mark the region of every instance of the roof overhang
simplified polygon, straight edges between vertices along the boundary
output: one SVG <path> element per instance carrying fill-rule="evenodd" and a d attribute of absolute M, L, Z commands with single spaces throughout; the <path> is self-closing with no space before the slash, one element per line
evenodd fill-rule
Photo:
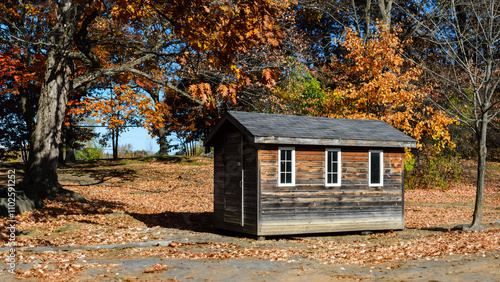
<path fill-rule="evenodd" d="M 213 129 L 212 129 L 204 140 L 204 146 L 211 146 L 212 141 L 222 127 L 228 123 L 232 124 L 234 126 L 244 134 L 249 136 L 253 136 L 242 124 L 227 112 L 222 117 L 216 124 Z"/>
<path fill-rule="evenodd" d="M 357 140 L 335 139 L 302 138 L 286 137 L 276 137 L 272 136 L 260 137 L 256 136 L 254 139 L 254 143 L 259 144 L 268 144 L 299 145 L 334 146 L 364 147 L 381 147 L 404 148 L 416 148 L 416 142 L 406 141 L 391 141 L 369 140 Z"/>

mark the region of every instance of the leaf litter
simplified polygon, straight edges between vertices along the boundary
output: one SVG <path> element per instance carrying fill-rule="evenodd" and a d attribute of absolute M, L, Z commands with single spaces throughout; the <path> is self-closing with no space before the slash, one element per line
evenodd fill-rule
<path fill-rule="evenodd" d="M 402 231 L 379 232 L 371 234 L 352 234 L 300 237 L 289 236 L 259 241 L 248 238 L 236 238 L 232 240 L 181 242 L 172 241 L 168 244 L 134 248 L 90 249 L 77 249 L 61 251 L 58 247 L 122 244 L 164 239 L 173 234 L 196 236 L 215 232 L 213 225 L 213 165 L 211 159 L 194 158 L 194 164 L 171 161 L 131 161 L 120 165 L 109 161 L 92 164 L 76 164 L 72 167 L 59 170 L 64 177 L 63 186 L 83 195 L 90 202 L 81 203 L 65 198 L 48 201 L 43 209 L 18 215 L 16 244 L 19 248 L 17 252 L 17 264 L 32 267 L 16 269 L 18 278 L 49 278 L 59 280 L 70 280 L 83 270 L 91 268 L 111 268 L 114 264 L 92 263 L 87 261 L 92 258 L 106 258 L 121 259 L 159 257 L 166 259 L 226 259 L 255 258 L 272 261 L 293 262 L 300 259 L 316 260 L 320 263 L 341 265 L 350 264 L 364 265 L 391 262 L 395 268 L 404 261 L 419 259 L 444 259 L 448 256 L 459 255 L 483 256 L 489 252 L 500 251 L 500 229 L 498 224 L 500 219 L 500 182 L 496 169 L 487 181 L 483 222 L 488 223 L 493 227 L 480 231 L 468 231 L 452 230 L 453 226 L 469 222 L 472 216 L 475 191 L 473 178 L 454 184 L 448 190 L 406 190 L 405 219 L 406 230 Z M 6 228 L 9 224 L 4 217 L 0 222 L 0 240 L 4 246 L 8 239 Z M 144 274 L 168 271 L 168 265 L 156 264 L 143 270 Z M 81 184 L 82 171 L 93 178 L 97 184 Z M 54 247 L 55 251 L 30 251 L 30 247 Z M 1 260 L 7 262 L 8 251 L 3 251 Z"/>

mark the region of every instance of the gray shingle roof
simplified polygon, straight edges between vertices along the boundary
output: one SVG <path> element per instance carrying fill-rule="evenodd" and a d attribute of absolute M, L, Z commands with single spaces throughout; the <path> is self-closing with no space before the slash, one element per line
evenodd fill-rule
<path fill-rule="evenodd" d="M 410 137 L 383 121 L 375 120 L 340 119 L 290 115 L 268 114 L 230 111 L 227 113 L 229 121 L 232 118 L 249 132 L 253 137 L 276 137 L 276 140 L 289 140 L 290 138 L 303 139 L 324 139 L 347 140 L 374 141 L 405 142 L 405 145 L 397 145 L 397 147 L 414 147 L 416 143 L 414 139 Z M 214 134 L 209 134 L 210 139 Z M 359 144 L 359 142 L 351 144 Z"/>
<path fill-rule="evenodd" d="M 340 139 L 363 140 L 398 141 L 416 141 L 383 121 L 375 120 L 340 119 L 289 115 L 267 114 L 232 111 L 228 113 L 244 126 L 252 135 L 262 137 L 270 136 L 283 137 L 308 138 Z"/>

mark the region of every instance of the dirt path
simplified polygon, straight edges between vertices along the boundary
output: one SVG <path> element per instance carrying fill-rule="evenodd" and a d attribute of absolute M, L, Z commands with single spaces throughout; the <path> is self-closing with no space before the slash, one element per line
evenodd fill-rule
<path fill-rule="evenodd" d="M 88 269 L 80 273 L 71 280 L 96 281 L 190 281 L 340 281 L 380 280 L 387 281 L 500 281 L 500 253 L 488 253 L 484 256 L 451 256 L 437 260 L 413 260 L 396 265 L 389 263 L 362 266 L 354 265 L 326 265 L 320 264 L 316 261 L 297 257 L 285 262 L 281 261 L 270 261 L 253 258 L 231 259 L 163 259 L 159 257 L 153 257 L 137 259 L 85 259 L 80 263 L 94 264 L 103 266 Z M 5 274 L 0 279 L 4 281 L 17 281 L 18 279 Z M 23 268 L 29 268 L 33 265 L 24 265 Z"/>
<path fill-rule="evenodd" d="M 299 258 L 293 262 L 268 261 L 250 258 L 240 259 L 212 260 L 208 259 L 196 260 L 164 260 L 157 258 L 122 260 L 96 260 L 95 262 L 115 264 L 112 269 L 93 269 L 85 272 L 80 278 L 85 279 L 97 278 L 107 280 L 127 280 L 142 279 L 146 280 L 169 279 L 183 281 L 333 281 L 337 280 L 348 281 L 370 280 L 401 281 L 500 281 L 500 261 L 497 254 L 489 254 L 484 257 L 450 257 L 443 261 L 408 261 L 395 269 L 388 263 L 373 265 L 362 267 L 355 265 L 320 265 L 316 261 Z M 156 263 L 168 266 L 165 270 L 159 270 L 159 273 L 144 273 L 146 269 L 150 268 Z"/>

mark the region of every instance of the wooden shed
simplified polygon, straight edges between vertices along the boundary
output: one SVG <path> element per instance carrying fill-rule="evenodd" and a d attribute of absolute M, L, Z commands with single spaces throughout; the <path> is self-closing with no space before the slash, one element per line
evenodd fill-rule
<path fill-rule="evenodd" d="M 371 120 L 337 119 L 301 116 L 237 112 L 227 112 L 205 139 L 205 146 L 214 147 L 214 211 L 216 228 L 259 236 L 374 230 L 399 230 L 404 228 L 404 147 L 416 147 L 416 141 L 383 121 Z"/>

